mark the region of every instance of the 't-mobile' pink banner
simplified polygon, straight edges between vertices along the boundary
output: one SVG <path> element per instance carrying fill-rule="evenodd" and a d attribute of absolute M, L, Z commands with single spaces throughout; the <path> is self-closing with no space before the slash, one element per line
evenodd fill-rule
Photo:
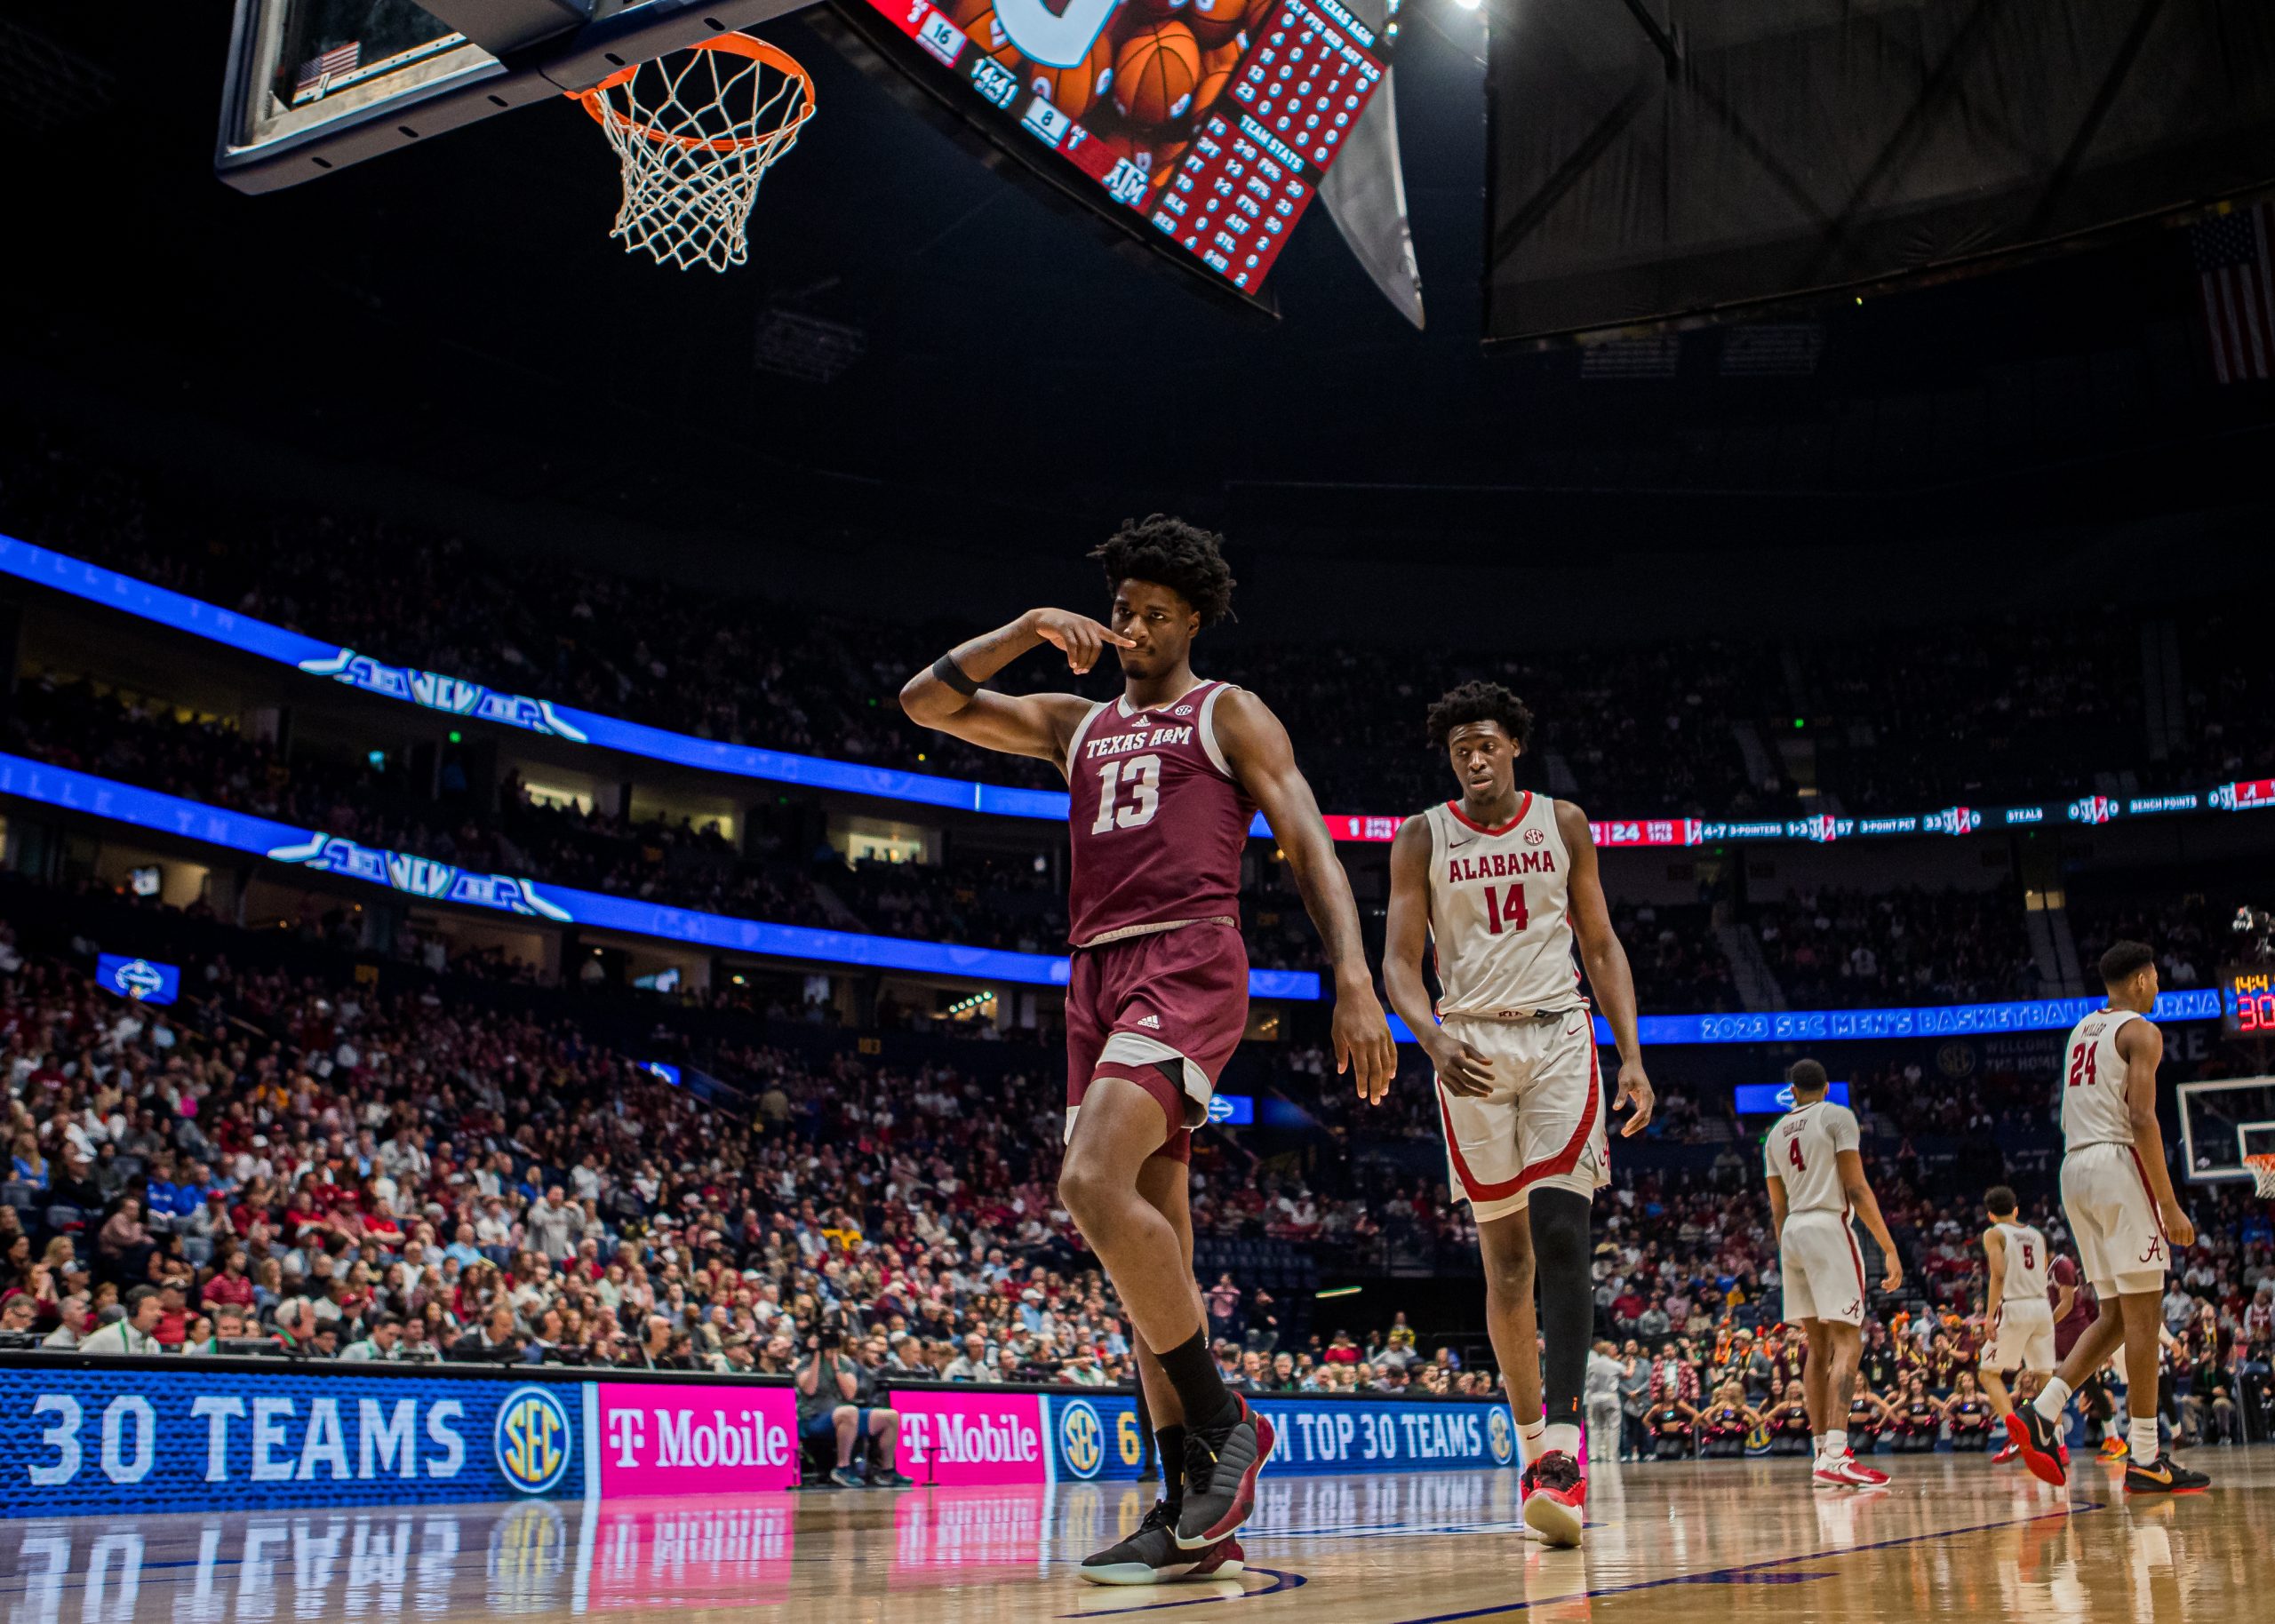
<path fill-rule="evenodd" d="M 1038 1395 L 917 1391 L 895 1389 L 890 1402 L 900 1416 L 898 1469 L 921 1484 L 962 1485 L 1042 1484 L 1053 1475 L 1042 1429 L 1042 1403 Z"/>
<path fill-rule="evenodd" d="M 597 1387 L 601 1496 L 606 1501 L 629 1497 L 708 1495 L 791 1489 L 799 1480 L 795 1394 L 791 1389 L 602 1382 Z"/>

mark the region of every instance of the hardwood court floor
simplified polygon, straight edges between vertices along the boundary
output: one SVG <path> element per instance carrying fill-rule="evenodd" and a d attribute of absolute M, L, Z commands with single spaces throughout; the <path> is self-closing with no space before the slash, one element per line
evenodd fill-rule
<path fill-rule="evenodd" d="M 1131 1485 L 851 1493 L 585 1508 L 576 1503 L 20 1520 L 0 1525 L 0 1607 L 7 1624 L 279 1624 L 302 1620 L 534 1620 L 603 1613 L 630 1624 L 726 1617 L 890 1624 L 1009 1624 L 1198 1606 L 1233 1608 L 1237 1624 L 1442 1624 L 1521 1613 L 1560 1621 L 1858 1620 L 1943 1616 L 2040 1624 L 2265 1624 L 2275 1607 L 2275 1448 L 2189 1452 L 2216 1480 L 2207 1495 L 2127 1503 L 2111 1469 L 2080 1462 L 2066 1498 L 1979 1457 L 1883 1460 L 1898 1476 L 1883 1492 L 1815 1491 L 1795 1461 L 1598 1468 L 1585 1550 L 1548 1550 L 1521 1530 L 1513 1472 L 1268 1479 L 1241 1580 L 1138 1589 L 1093 1588 L 1072 1578 L 1071 1564 L 1140 1517 L 1150 1493 Z"/>

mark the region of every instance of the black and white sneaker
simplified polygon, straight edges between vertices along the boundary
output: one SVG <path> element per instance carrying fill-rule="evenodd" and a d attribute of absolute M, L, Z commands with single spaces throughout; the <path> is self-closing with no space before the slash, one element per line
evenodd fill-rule
<path fill-rule="evenodd" d="M 2203 1493 L 2211 1481 L 2207 1475 L 2175 1465 L 2167 1453 L 2145 1464 L 2135 1458 L 2128 1463 L 2123 1478 L 2127 1493 L 2183 1494 Z"/>
<path fill-rule="evenodd" d="M 1238 1417 L 1230 1426 L 1204 1431 L 1189 1428 L 1185 1446 L 1184 1504 L 1173 1532 L 1176 1544 L 1185 1552 L 1201 1550 L 1233 1535 L 1253 1511 L 1257 1481 L 1273 1449 L 1276 1436 L 1270 1421 L 1242 1399 Z"/>
<path fill-rule="evenodd" d="M 1157 1584 L 1188 1579 L 1233 1577 L 1244 1571 L 1243 1552 L 1236 1540 L 1225 1540 L 1198 1552 L 1181 1549 L 1174 1540 L 1174 1520 L 1166 1501 L 1156 1501 L 1133 1535 L 1090 1556 L 1080 1565 L 1080 1577 L 1093 1584 L 1131 1586 Z"/>

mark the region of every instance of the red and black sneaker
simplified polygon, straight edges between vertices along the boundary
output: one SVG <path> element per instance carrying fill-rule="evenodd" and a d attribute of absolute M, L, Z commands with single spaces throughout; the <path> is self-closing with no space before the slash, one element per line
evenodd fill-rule
<path fill-rule="evenodd" d="M 1205 1430 L 1188 1428 L 1185 1447 L 1184 1503 L 1173 1532 L 1177 1545 L 1186 1552 L 1197 1551 L 1231 1536 L 1253 1511 L 1257 1481 L 1272 1452 L 1276 1435 L 1269 1421 L 1242 1399 L 1237 1419 L 1227 1427 Z"/>
<path fill-rule="evenodd" d="M 1145 1586 L 1196 1578 L 1237 1575 L 1244 1567 L 1239 1544 L 1227 1540 L 1201 1554 L 1178 1548 L 1173 1536 L 1174 1518 L 1167 1501 L 1155 1501 L 1132 1535 L 1087 1557 L 1078 1571 L 1081 1578 L 1096 1585 Z"/>
<path fill-rule="evenodd" d="M 2040 1480 L 2055 1487 L 2066 1486 L 2067 1453 L 2053 1423 L 2046 1420 L 2032 1404 L 2016 1409 L 2005 1419 L 2009 1438 L 2027 1469 Z"/>
<path fill-rule="evenodd" d="M 1570 1548 L 1579 1545 L 1584 1524 L 1585 1482 L 1575 1458 L 1561 1451 L 1549 1451 L 1526 1469 L 1521 1481 L 1525 1523 L 1553 1547 Z"/>

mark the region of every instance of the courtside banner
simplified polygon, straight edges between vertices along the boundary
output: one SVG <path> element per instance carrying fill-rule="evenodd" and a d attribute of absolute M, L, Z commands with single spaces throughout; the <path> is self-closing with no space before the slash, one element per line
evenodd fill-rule
<path fill-rule="evenodd" d="M 1055 1457 L 1046 1443 L 1042 1397 L 1035 1393 L 1001 1392 L 973 1389 L 946 1389 L 896 1388 L 883 1400 L 900 1415 L 897 1458 L 898 1469 L 922 1485 L 986 1485 L 1047 1483 L 1055 1477 Z"/>
<path fill-rule="evenodd" d="M 603 1499 L 734 1493 L 789 1489 L 798 1483 L 796 1395 L 790 1388 L 721 1384 L 714 1387 L 640 1383 L 594 1382 L 599 1433 L 598 1489 Z"/>
<path fill-rule="evenodd" d="M 581 1383 L 457 1379 L 439 1370 L 411 1379 L 275 1369 L 157 1371 L 140 1361 L 119 1369 L 0 1367 L 0 1517 L 151 1513 L 222 1509 L 509 1500 L 527 1496 L 581 1496 L 586 1492 Z"/>
<path fill-rule="evenodd" d="M 1249 1402 L 1269 1420 L 1277 1434 L 1270 1467 L 1273 1471 L 1351 1473 L 1512 1467 L 1518 1457 L 1510 1409 L 1501 1404 L 1251 1397 Z M 1055 1392 L 1043 1397 L 1056 1476 L 1061 1480 L 1135 1479 L 1144 1445 L 1133 1397 L 1114 1393 L 1063 1396 Z"/>

